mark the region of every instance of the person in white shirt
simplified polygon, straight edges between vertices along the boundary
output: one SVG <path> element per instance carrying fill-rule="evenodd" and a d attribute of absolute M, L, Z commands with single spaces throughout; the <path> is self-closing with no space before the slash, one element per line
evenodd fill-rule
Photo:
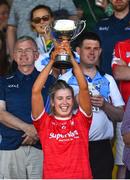
<path fill-rule="evenodd" d="M 101 46 L 101 42 L 97 34 L 90 32 L 85 32 L 79 37 L 78 46 L 76 49 L 80 57 L 80 66 L 86 79 L 88 82 L 89 89 L 91 96 L 91 101 L 93 108 L 93 119 L 91 127 L 89 132 L 90 150 L 90 159 L 92 170 L 93 177 L 96 179 L 107 179 L 112 178 L 112 172 L 114 163 L 111 144 L 111 140 L 114 134 L 113 127 L 113 122 L 122 121 L 124 103 L 115 81 L 113 77 L 100 71 L 97 65 L 102 51 Z M 75 77 L 73 71 L 69 71 L 61 76 L 60 79 L 64 80 L 73 87 L 77 101 L 78 103 L 78 98 L 79 88 Z"/>

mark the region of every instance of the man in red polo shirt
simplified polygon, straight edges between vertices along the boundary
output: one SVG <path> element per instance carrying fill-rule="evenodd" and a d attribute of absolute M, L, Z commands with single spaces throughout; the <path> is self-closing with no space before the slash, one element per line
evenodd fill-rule
<path fill-rule="evenodd" d="M 123 41 L 119 41 L 115 46 L 112 63 L 112 66 L 113 74 L 116 80 L 120 81 L 119 82 L 120 91 L 124 100 L 125 104 L 127 104 L 130 94 L 130 39 L 127 39 Z M 120 130 L 121 124 L 119 124 L 117 128 L 117 146 L 120 146 L 117 148 L 118 150 L 116 157 L 118 158 L 115 158 L 119 161 L 121 154 L 119 154 L 119 152 L 123 154 L 124 145 L 123 144 L 123 140 L 121 135 L 121 131 Z M 123 155 L 123 161 L 125 164 L 126 166 L 125 157 L 127 157 Z M 127 176 L 128 172 L 130 176 L 130 172 L 127 168 L 126 172 L 126 176 Z"/>
<path fill-rule="evenodd" d="M 120 41 L 115 45 L 115 46 L 113 58 L 112 65 L 113 74 L 116 80 L 119 80 L 119 84 L 121 93 L 126 104 L 130 95 L 130 39 L 126 39 L 128 40 Z"/>

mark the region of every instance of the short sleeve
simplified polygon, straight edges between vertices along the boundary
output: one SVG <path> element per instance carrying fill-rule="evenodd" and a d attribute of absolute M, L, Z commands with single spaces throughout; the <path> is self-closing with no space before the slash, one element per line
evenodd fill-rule
<path fill-rule="evenodd" d="M 117 85 L 116 82 L 113 77 L 107 74 L 108 75 L 105 75 L 108 80 L 109 80 L 110 84 L 110 98 L 113 105 L 117 107 L 118 106 L 124 106 L 125 104 L 122 97 Z M 116 93 L 116 97 L 115 95 Z"/>
<path fill-rule="evenodd" d="M 113 70 L 118 64 L 121 60 L 120 58 L 119 47 L 119 43 L 117 43 L 114 48 L 112 62 L 112 66 L 111 64 L 112 68 Z"/>
<path fill-rule="evenodd" d="M 32 116 L 33 124 L 35 127 L 38 133 L 40 133 L 40 130 L 41 132 L 43 128 L 44 130 L 45 124 L 46 122 L 49 117 L 49 116 L 45 111 L 44 109 L 43 112 L 41 114 L 37 119 L 33 119 L 33 118 Z"/>
<path fill-rule="evenodd" d="M 75 116 L 78 121 L 80 121 L 80 122 L 84 127 L 89 128 L 90 128 L 90 126 L 92 122 L 92 116 L 93 115 L 89 116 L 85 113 L 81 107 L 79 107 L 78 112 L 77 110 L 76 116 Z"/>

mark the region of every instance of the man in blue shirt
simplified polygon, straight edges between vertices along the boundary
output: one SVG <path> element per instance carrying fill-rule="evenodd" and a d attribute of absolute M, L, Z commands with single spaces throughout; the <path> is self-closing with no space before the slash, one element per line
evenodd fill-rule
<path fill-rule="evenodd" d="M 100 62 L 101 68 L 106 72 L 104 73 L 112 74 L 111 64 L 113 51 L 115 43 L 119 41 L 124 40 L 130 37 L 130 18 L 129 5 L 129 1 L 127 0 L 123 0 L 119 1 L 115 0 L 111 0 L 111 2 L 113 6 L 114 14 L 110 17 L 102 20 L 97 23 L 94 31 L 99 35 L 100 39 L 101 39 L 103 52 L 102 53 L 102 59 Z"/>
<path fill-rule="evenodd" d="M 31 38 L 26 36 L 27 37 L 22 37 L 17 40 L 14 50 L 14 59 L 18 66 L 17 70 L 12 74 L 8 76 L 0 78 L 0 178 L 15 179 L 40 179 L 42 176 L 42 163 L 43 157 L 38 137 L 35 129 L 32 124 L 31 115 L 31 93 L 33 84 L 39 73 L 34 67 L 34 63 L 36 59 L 37 59 L 39 55 L 35 41 Z M 46 102 L 47 98 L 47 95 L 50 85 L 52 85 L 55 79 L 51 74 L 43 90 L 43 96 Z"/>

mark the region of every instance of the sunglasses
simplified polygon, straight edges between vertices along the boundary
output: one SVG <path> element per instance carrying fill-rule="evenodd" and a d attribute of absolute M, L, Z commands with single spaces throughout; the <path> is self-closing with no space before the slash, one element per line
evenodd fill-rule
<path fill-rule="evenodd" d="M 40 20 L 47 21 L 51 18 L 50 17 L 49 15 L 45 15 L 47 16 L 37 17 L 31 20 L 36 24 L 38 24 L 42 21 Z"/>

